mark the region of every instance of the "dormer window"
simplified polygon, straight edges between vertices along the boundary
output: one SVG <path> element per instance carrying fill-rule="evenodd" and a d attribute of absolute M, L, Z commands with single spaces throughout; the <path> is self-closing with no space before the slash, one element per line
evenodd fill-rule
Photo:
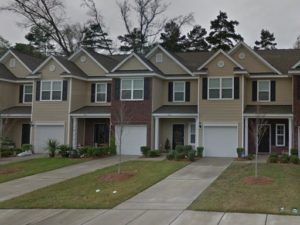
<path fill-rule="evenodd" d="M 11 58 L 9 61 L 9 67 L 11 68 L 15 68 L 16 66 L 16 59 L 15 58 Z"/>
<path fill-rule="evenodd" d="M 162 53 L 157 53 L 156 56 L 156 63 L 162 63 L 163 61 L 163 57 Z"/>

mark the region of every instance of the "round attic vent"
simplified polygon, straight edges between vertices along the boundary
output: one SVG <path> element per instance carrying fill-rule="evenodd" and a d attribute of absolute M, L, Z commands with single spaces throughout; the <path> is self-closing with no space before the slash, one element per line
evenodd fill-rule
<path fill-rule="evenodd" d="M 81 56 L 80 59 L 81 62 L 84 63 L 85 63 L 87 59 L 86 56 Z"/>
<path fill-rule="evenodd" d="M 221 61 L 218 61 L 217 66 L 220 68 L 224 67 L 225 64 L 223 60 L 219 60 Z"/>
<path fill-rule="evenodd" d="M 240 60 L 245 59 L 246 56 L 244 52 L 240 52 L 242 53 L 239 53 L 239 59 L 242 59 Z"/>
<path fill-rule="evenodd" d="M 54 72 L 56 68 L 55 65 L 51 64 L 49 67 L 49 71 L 52 72 Z"/>

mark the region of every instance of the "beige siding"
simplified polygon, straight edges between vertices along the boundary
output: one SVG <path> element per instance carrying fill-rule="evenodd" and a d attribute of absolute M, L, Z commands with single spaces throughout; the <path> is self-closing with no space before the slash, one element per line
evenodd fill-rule
<path fill-rule="evenodd" d="M 83 107 L 87 105 L 87 94 L 88 96 L 87 88 L 87 82 L 79 80 L 74 79 L 72 79 L 71 84 L 72 82 L 72 87 L 71 106 L 71 112 L 78 109 Z"/>
<path fill-rule="evenodd" d="M 136 57 L 133 56 L 129 59 L 122 65 L 116 70 L 148 70 L 146 66 L 141 63 Z"/>
<path fill-rule="evenodd" d="M 163 105 L 164 101 L 163 93 L 168 90 L 164 90 L 164 81 L 158 78 L 153 78 L 152 81 L 152 111 L 154 111 Z"/>
<path fill-rule="evenodd" d="M 235 51 L 233 55 L 230 55 L 241 65 L 250 73 L 261 73 L 274 72 L 268 67 L 252 53 L 247 49 L 244 46 L 240 46 L 238 50 Z M 240 59 L 239 57 L 240 53 L 244 53 L 245 54 L 245 58 L 244 59 Z"/>
<path fill-rule="evenodd" d="M 88 82 L 87 85 L 86 100 L 86 104 L 89 106 L 109 106 L 112 104 L 107 102 L 105 103 L 92 103 L 91 100 L 91 88 L 92 82 Z M 111 83 L 109 82 L 96 82 L 99 83 Z M 112 94 L 114 93 L 112 89 Z"/>
<path fill-rule="evenodd" d="M 18 100 L 19 92 L 18 85 L 16 84 L 5 82 L 0 81 L 0 88 L 1 92 L 0 97 L 0 110 L 1 110 L 14 106 L 18 104 Z"/>
<path fill-rule="evenodd" d="M 105 71 L 98 65 L 87 55 L 83 52 L 79 54 L 74 61 L 75 64 L 84 72 L 88 75 L 91 76 L 105 76 Z M 85 55 L 87 60 L 85 61 L 87 62 L 81 62 L 80 59 L 82 55 Z"/>
<path fill-rule="evenodd" d="M 3 125 L 4 125 L 4 136 L 5 136 L 12 140 L 15 144 L 17 148 L 20 148 L 22 143 L 22 125 L 24 124 L 28 124 L 30 123 L 30 119 L 6 119 Z"/>
<path fill-rule="evenodd" d="M 156 67 L 160 69 L 163 73 L 171 75 L 182 75 L 191 76 L 177 64 L 168 56 L 159 49 L 155 50 L 149 58 L 149 59 Z M 163 63 L 156 63 L 156 54 L 159 53 L 163 54 Z"/>
<path fill-rule="evenodd" d="M 234 71 L 234 67 L 238 66 L 236 65 L 230 60 L 225 56 L 222 54 L 220 54 L 212 60 L 206 67 L 208 68 L 208 72 L 209 76 L 232 76 Z M 217 65 L 219 61 L 223 61 L 224 63 L 224 67 L 218 67 L 218 65 Z"/>
<path fill-rule="evenodd" d="M 62 80 L 61 75 L 59 75 L 66 71 L 57 63 L 53 60 L 51 60 L 40 70 L 41 74 L 41 79 L 44 80 Z M 51 72 L 49 69 L 50 65 L 54 65 L 56 67 L 55 71 Z"/>
<path fill-rule="evenodd" d="M 9 65 L 10 59 L 15 58 L 14 56 L 10 55 L 3 61 L 3 63 L 16 77 L 23 78 L 30 74 L 32 72 L 30 72 L 19 62 L 20 61 L 16 59 L 16 66 L 13 68 L 12 69 Z"/>
<path fill-rule="evenodd" d="M 276 79 L 270 79 L 276 81 L 276 97 L 274 102 L 253 102 L 252 99 L 252 80 L 250 79 L 246 79 L 246 90 L 245 95 L 246 101 L 246 105 L 252 105 L 256 104 L 269 105 L 292 105 L 293 103 L 293 90 L 292 92 L 293 87 L 292 82 L 292 78 L 280 78 Z M 261 79 L 264 80 L 271 80 L 269 79 Z"/>

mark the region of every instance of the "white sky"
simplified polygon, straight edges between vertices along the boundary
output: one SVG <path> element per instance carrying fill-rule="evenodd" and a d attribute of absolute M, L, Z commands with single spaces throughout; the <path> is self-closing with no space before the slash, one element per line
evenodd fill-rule
<path fill-rule="evenodd" d="M 300 0 L 208 0 L 165 0 L 171 3 L 165 16 L 172 17 L 187 14 L 193 11 L 195 19 L 194 24 L 199 24 L 209 30 L 210 21 L 217 17 L 219 10 L 226 11 L 230 19 L 237 20 L 241 23 L 237 28 L 237 32 L 241 34 L 244 38 L 246 43 L 253 46 L 255 40 L 259 39 L 261 29 L 264 28 L 269 30 L 274 33 L 279 48 L 291 48 L 300 32 Z M 105 19 L 105 23 L 111 36 L 115 39 L 117 35 L 126 33 L 124 28 L 117 5 L 115 0 L 95 0 L 97 5 Z M 22 18 L 12 14 L 0 12 L 0 35 L 7 39 L 12 43 L 19 42 L 25 42 L 24 36 L 28 31 L 17 25 L 16 23 L 22 21 Z M 68 15 L 70 22 L 84 22 L 87 18 L 86 13 L 86 9 L 81 8 L 81 0 L 65 0 Z M 1 0 L 1 5 L 13 0 Z M 190 29 L 189 27 L 184 29 Z"/>

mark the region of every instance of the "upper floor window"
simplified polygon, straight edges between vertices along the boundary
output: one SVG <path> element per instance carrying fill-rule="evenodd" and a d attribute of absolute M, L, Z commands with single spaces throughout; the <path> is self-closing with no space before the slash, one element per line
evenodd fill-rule
<path fill-rule="evenodd" d="M 143 100 L 144 98 L 144 79 L 122 79 L 121 82 L 121 100 Z"/>
<path fill-rule="evenodd" d="M 96 102 L 98 103 L 102 103 L 107 101 L 107 84 L 105 83 L 97 83 L 96 86 L 96 90 L 95 88 L 96 93 L 95 94 L 96 98 Z"/>
<path fill-rule="evenodd" d="M 161 53 L 157 53 L 155 57 L 156 57 L 156 63 L 162 63 L 163 61 L 163 54 Z"/>
<path fill-rule="evenodd" d="M 25 86 L 24 84 L 23 93 L 23 103 L 28 103 L 32 102 L 32 96 L 33 86 L 30 84 L 26 84 Z"/>
<path fill-rule="evenodd" d="M 208 88 L 208 93 L 209 99 L 233 99 L 233 78 L 210 78 L 208 79 L 209 83 Z"/>
<path fill-rule="evenodd" d="M 176 81 L 172 84 L 174 85 L 173 92 L 173 101 L 176 102 L 184 102 L 185 100 L 185 82 L 183 81 Z"/>
<path fill-rule="evenodd" d="M 61 81 L 57 81 L 53 80 L 55 81 L 41 81 L 41 101 L 60 101 L 62 100 L 62 96 L 63 82 Z"/>
<path fill-rule="evenodd" d="M 257 89 L 258 95 L 257 93 L 258 99 L 258 101 L 270 101 L 270 97 L 271 89 L 270 81 L 266 80 L 259 80 L 257 83 L 258 87 Z"/>
<path fill-rule="evenodd" d="M 276 124 L 276 146 L 280 147 L 285 146 L 285 124 Z"/>

